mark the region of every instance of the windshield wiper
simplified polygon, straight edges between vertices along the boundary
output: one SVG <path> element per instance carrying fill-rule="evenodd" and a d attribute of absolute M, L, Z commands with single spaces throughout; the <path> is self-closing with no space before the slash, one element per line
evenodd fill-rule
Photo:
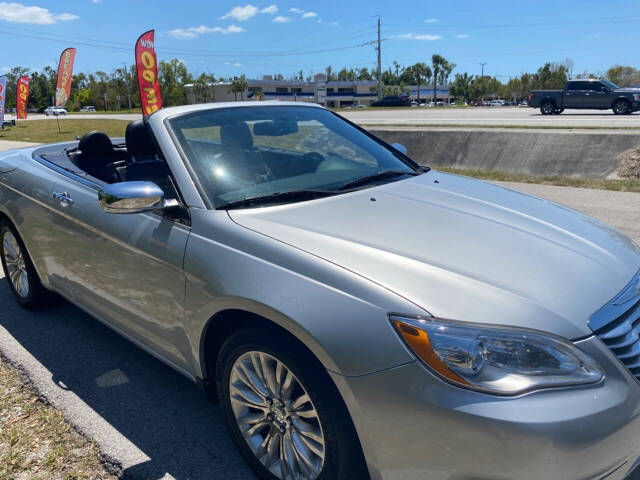
<path fill-rule="evenodd" d="M 319 190 L 296 190 L 292 191 L 278 192 L 266 195 L 250 197 L 239 200 L 226 203 L 216 207 L 217 210 L 227 210 L 236 208 L 247 207 L 291 201 L 300 201 L 336 195 L 337 191 Z"/>
<path fill-rule="evenodd" d="M 392 178 L 403 175 L 410 175 L 415 176 L 420 174 L 421 172 L 410 171 L 394 170 L 383 170 L 374 174 L 361 177 L 355 179 L 343 185 L 337 189 L 341 191 L 350 189 L 365 185 L 379 181 Z"/>

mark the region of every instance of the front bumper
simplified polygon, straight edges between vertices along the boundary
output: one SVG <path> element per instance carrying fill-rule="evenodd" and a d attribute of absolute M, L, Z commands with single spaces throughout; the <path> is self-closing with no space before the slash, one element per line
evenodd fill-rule
<path fill-rule="evenodd" d="M 551 389 L 513 398 L 491 396 L 454 387 L 436 378 L 418 362 L 361 377 L 333 376 L 345 399 L 356 425 L 373 480 L 507 480 L 586 480 L 595 479 L 622 480 L 631 472 L 640 453 L 640 386 L 596 337 L 576 343 L 603 367 L 606 373 L 606 379 L 597 385 L 566 389 Z"/>

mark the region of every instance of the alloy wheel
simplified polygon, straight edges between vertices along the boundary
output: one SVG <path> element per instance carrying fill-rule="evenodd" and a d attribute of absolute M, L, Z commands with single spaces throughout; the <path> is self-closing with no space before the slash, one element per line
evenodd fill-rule
<path fill-rule="evenodd" d="M 623 115 L 628 113 L 630 109 L 629 110 L 629 105 L 624 101 L 619 101 L 615 103 L 614 108 L 615 113 Z"/>
<path fill-rule="evenodd" d="M 229 383 L 230 400 L 237 427 L 253 453 L 266 469 L 281 480 L 315 480 L 321 474 L 325 457 L 325 439 L 319 415 L 308 393 L 300 381 L 285 364 L 269 354 L 258 351 L 249 351 L 239 356 L 232 367 Z"/>
<path fill-rule="evenodd" d="M 15 236 L 11 232 L 7 231 L 4 235 L 3 240 L 3 254 L 9 279 L 14 289 L 19 296 L 23 298 L 27 298 L 29 294 L 29 278 L 25 259 L 21 248 Z"/>

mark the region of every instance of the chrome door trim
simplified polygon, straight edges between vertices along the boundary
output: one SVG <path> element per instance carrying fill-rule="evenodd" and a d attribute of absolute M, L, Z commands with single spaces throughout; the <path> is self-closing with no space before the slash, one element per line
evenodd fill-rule
<path fill-rule="evenodd" d="M 38 155 L 34 155 L 32 158 L 37 162 L 63 175 L 70 179 L 80 183 L 94 190 L 99 191 L 101 187 L 100 185 L 86 178 L 69 171 L 49 161 Z"/>

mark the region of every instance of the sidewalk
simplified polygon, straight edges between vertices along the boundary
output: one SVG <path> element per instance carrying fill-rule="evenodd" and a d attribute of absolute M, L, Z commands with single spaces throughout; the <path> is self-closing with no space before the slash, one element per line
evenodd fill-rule
<path fill-rule="evenodd" d="M 5 151 L 10 149 L 19 148 L 31 147 L 39 145 L 38 143 L 24 142 L 11 141 L 5 140 L 0 140 L 0 152 Z"/>

